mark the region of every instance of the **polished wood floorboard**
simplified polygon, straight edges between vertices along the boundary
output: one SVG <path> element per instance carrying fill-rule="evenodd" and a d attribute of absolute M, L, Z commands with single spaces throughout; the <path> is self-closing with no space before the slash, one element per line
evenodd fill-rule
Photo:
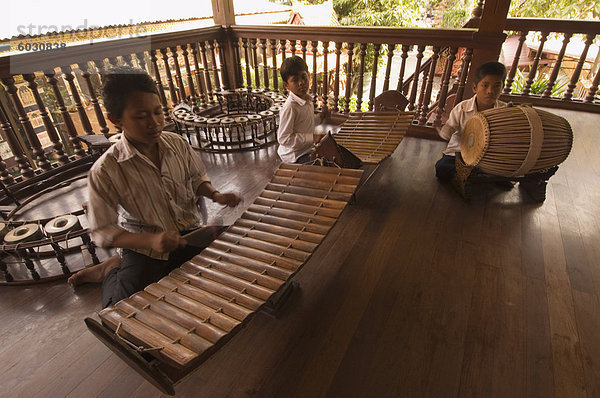
<path fill-rule="evenodd" d="M 572 154 L 549 181 L 546 202 L 534 204 L 518 186 L 507 192 L 494 185 L 476 186 L 471 203 L 464 202 L 449 186 L 436 182 L 433 167 L 445 143 L 407 137 L 391 157 L 385 160 L 358 193 L 356 202 L 346 208 L 333 230 L 295 278 L 301 287 L 278 320 L 260 312 L 230 341 L 176 387 L 178 397 L 600 397 L 600 159 L 599 115 L 553 110 L 569 119 L 576 135 Z M 62 281 L 35 286 L 0 288 L 0 395 L 14 397 L 157 397 L 162 395 L 86 331 L 83 319 L 100 309 L 100 286 L 90 284 L 73 291 Z M 233 210 L 207 203 L 207 222 L 228 224 L 235 220 L 269 181 L 278 162 L 274 147 L 254 152 L 225 155 L 202 154 L 215 186 L 222 190 L 237 190 L 245 197 L 243 205 Z M 28 209 L 24 217 L 74 209 L 84 201 L 83 188 L 72 187 L 64 200 L 43 198 Z"/>

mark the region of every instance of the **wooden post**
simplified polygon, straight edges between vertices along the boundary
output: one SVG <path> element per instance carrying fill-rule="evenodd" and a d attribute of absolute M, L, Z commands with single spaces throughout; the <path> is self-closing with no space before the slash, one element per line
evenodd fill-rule
<path fill-rule="evenodd" d="M 211 0 L 213 12 L 213 18 L 215 25 L 221 25 L 225 27 L 229 27 L 231 25 L 235 25 L 235 15 L 233 3 L 233 0 Z"/>
<path fill-rule="evenodd" d="M 220 48 L 219 57 L 224 57 L 220 61 L 224 88 L 238 87 L 242 85 L 238 81 L 239 72 L 236 68 L 236 63 L 235 50 L 232 45 L 233 34 L 229 27 L 235 24 L 235 13 L 233 4 L 233 0 L 211 0 L 213 12 L 213 18 L 215 25 L 219 25 L 223 27 L 224 33 L 222 37 L 219 37 L 218 41 Z"/>
<path fill-rule="evenodd" d="M 507 35 L 503 32 L 510 4 L 510 0 L 486 0 L 484 5 L 478 32 L 474 33 L 474 40 L 481 44 L 478 48 L 474 48 L 471 64 L 465 89 L 465 94 L 464 98 L 469 98 L 472 94 L 472 80 L 476 69 L 485 62 L 498 60 L 502 45 Z"/>

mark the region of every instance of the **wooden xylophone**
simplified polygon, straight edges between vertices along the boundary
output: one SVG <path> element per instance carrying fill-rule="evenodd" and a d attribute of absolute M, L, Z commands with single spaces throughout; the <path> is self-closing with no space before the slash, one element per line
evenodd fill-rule
<path fill-rule="evenodd" d="M 99 316 L 105 326 L 90 318 L 85 319 L 88 327 L 98 338 L 154 385 L 167 394 L 174 394 L 173 384 L 193 370 L 246 323 L 255 312 L 274 304 L 290 288 L 290 279 L 309 258 L 333 226 L 355 190 L 363 171 L 304 165 L 282 164 L 260 195 L 242 216 L 201 253 L 156 283 L 100 312 Z M 154 360 L 145 359 L 150 354 Z"/>
<path fill-rule="evenodd" d="M 413 112 L 384 111 L 380 112 L 351 113 L 347 120 L 343 123 L 338 133 L 334 136 L 337 143 L 343 146 L 354 154 L 365 164 L 377 164 L 386 157 L 392 154 L 402 140 L 413 118 Z"/>

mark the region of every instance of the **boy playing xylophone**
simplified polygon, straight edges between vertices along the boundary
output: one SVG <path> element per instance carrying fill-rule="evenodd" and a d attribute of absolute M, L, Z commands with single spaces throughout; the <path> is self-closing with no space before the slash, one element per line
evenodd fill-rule
<path fill-rule="evenodd" d="M 110 70 L 104 78 L 103 97 L 109 120 L 123 130 L 123 138 L 111 146 L 93 165 L 88 176 L 88 217 L 92 238 L 99 246 L 122 248 L 120 257 L 112 257 L 104 262 L 81 271 L 69 278 L 69 283 L 75 285 L 86 282 L 102 282 L 102 304 L 104 308 L 123 299 L 165 276 L 173 269 L 200 252 L 202 248 L 189 246 L 181 235 L 200 226 L 201 218 L 197 203 L 203 195 L 222 205 L 235 206 L 241 201 L 236 193 L 221 193 L 212 186 L 202 161 L 186 141 L 176 134 L 163 131 L 164 115 L 154 82 L 145 71 L 128 67 L 118 67 Z"/>

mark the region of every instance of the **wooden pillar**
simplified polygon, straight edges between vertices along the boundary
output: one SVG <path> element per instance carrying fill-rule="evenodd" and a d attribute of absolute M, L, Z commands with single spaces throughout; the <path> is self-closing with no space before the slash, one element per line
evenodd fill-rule
<path fill-rule="evenodd" d="M 223 34 L 217 39 L 220 49 L 219 54 L 223 84 L 224 88 L 240 87 L 242 82 L 238 82 L 238 77 L 241 73 L 237 69 L 235 49 L 233 47 L 232 42 L 238 43 L 234 40 L 234 35 L 232 31 L 229 27 L 235 24 L 235 13 L 233 4 L 233 0 L 211 0 L 213 12 L 213 18 L 215 25 L 221 25 L 223 28 Z"/>
<path fill-rule="evenodd" d="M 472 92 L 472 86 L 471 82 L 473 78 L 475 70 L 482 64 L 489 61 L 496 61 L 499 57 L 502 45 L 507 35 L 503 32 L 511 0 L 486 0 L 484 5 L 478 32 L 474 33 L 473 37 L 476 42 L 478 48 L 474 48 L 466 87 L 465 98 L 470 97 Z"/>
<path fill-rule="evenodd" d="M 233 0 L 211 0 L 213 12 L 213 18 L 215 25 L 221 25 L 225 27 L 229 27 L 231 25 L 235 25 L 235 15 L 233 3 Z"/>

